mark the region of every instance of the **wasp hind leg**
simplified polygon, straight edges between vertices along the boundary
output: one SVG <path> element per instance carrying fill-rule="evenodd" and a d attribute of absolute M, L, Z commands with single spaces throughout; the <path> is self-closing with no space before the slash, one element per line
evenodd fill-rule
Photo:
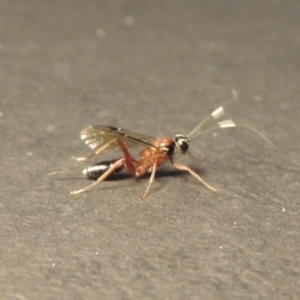
<path fill-rule="evenodd" d="M 109 169 L 102 175 L 96 181 L 89 185 L 84 188 L 75 191 L 69 192 L 72 194 L 79 194 L 85 192 L 89 190 L 106 179 L 107 178 L 117 169 L 123 166 L 125 166 L 125 159 L 123 158 L 118 160 L 112 165 L 113 166 Z"/>

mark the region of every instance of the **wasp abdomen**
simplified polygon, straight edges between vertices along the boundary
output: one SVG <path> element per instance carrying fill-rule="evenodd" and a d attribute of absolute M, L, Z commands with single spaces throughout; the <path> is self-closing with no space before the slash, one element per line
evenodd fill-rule
<path fill-rule="evenodd" d="M 113 160 L 103 161 L 95 164 L 84 169 L 82 172 L 87 178 L 92 180 L 96 180 L 107 171 L 113 167 L 115 162 L 119 160 L 120 159 L 115 159 Z M 122 165 L 114 170 L 108 177 L 109 178 L 113 175 L 118 173 L 124 169 L 124 165 Z"/>

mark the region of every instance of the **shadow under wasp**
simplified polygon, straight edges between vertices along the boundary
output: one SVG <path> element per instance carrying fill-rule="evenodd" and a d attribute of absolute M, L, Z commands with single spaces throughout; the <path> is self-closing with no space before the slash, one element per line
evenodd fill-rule
<path fill-rule="evenodd" d="M 91 148 L 95 151 L 87 157 L 79 157 L 74 159 L 78 161 L 84 161 L 105 151 L 116 149 L 120 150 L 124 156 L 111 160 L 103 161 L 95 164 L 84 169 L 83 172 L 88 178 L 96 181 L 84 188 L 71 192 L 71 194 L 79 194 L 87 191 L 108 178 L 126 168 L 133 176 L 138 178 L 149 172 L 151 173 L 150 179 L 147 188 L 140 198 L 142 200 L 146 198 L 154 181 L 157 168 L 169 161 L 177 170 L 190 172 L 189 173 L 204 185 L 211 190 L 217 192 L 217 189 L 207 183 L 194 171 L 185 165 L 176 163 L 175 160 L 180 154 L 188 154 L 193 157 L 189 150 L 189 144 L 195 137 L 205 132 L 217 129 L 229 128 L 238 126 L 247 128 L 259 135 L 268 143 L 272 145 L 271 141 L 253 127 L 243 124 L 236 124 L 233 120 L 224 118 L 227 106 L 237 99 L 237 93 L 233 90 L 233 98 L 226 103 L 215 110 L 201 122 L 188 134 L 176 134 L 173 138 L 169 137 L 162 137 L 158 138 L 133 132 L 120 128 L 99 125 L 89 126 L 83 129 L 80 134 L 81 139 Z M 133 158 L 129 151 L 132 147 L 145 147 L 139 154 L 139 159 Z"/>

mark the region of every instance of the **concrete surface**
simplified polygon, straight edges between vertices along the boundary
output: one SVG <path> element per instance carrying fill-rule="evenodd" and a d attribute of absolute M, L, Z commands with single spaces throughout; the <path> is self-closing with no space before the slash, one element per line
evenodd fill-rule
<path fill-rule="evenodd" d="M 0 299 L 300 299 L 299 191 L 300 145 L 299 139 L 300 51 L 300 7 L 298 1 L 91 1 L 0 0 L 0 88 L 1 192 L 0 200 L 1 238 Z M 175 171 L 169 165 L 160 169 L 150 195 L 143 203 L 137 200 L 147 186 L 148 178 L 137 181 L 125 174 L 117 179 L 105 182 L 94 191 L 76 196 L 68 193 L 90 183 L 79 172 L 89 164 L 73 162 L 70 157 L 87 155 L 92 152 L 79 138 L 80 129 L 92 124 L 113 125 L 155 136 L 187 133 L 216 107 L 230 99 L 232 89 L 236 89 L 240 100 L 231 115 L 235 119 L 250 122 L 274 141 L 276 149 L 271 148 L 258 137 L 244 129 L 211 132 L 200 136 L 191 143 L 191 151 L 196 158 L 205 158 L 202 166 L 185 156 L 181 161 L 196 169 L 207 182 L 219 188 L 219 194 L 211 192 L 189 175 Z M 65 171 L 70 173 L 49 177 L 48 172 Z M 116 152 L 104 154 L 102 159 L 119 157 Z"/>

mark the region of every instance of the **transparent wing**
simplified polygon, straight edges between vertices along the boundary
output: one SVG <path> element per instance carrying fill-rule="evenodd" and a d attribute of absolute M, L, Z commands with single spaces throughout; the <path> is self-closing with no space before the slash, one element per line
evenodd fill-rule
<path fill-rule="evenodd" d="M 188 137 L 191 139 L 202 133 L 217 129 L 221 129 L 233 127 L 243 127 L 251 130 L 257 134 L 266 141 L 269 145 L 273 146 L 272 140 L 270 140 L 259 131 L 250 125 L 242 123 L 236 123 L 231 119 L 229 117 L 227 110 L 229 106 L 237 100 L 237 93 L 233 89 L 233 97 L 227 102 L 222 106 L 221 106 L 215 110 L 201 122 L 189 133 Z"/>
<path fill-rule="evenodd" d="M 154 145 L 156 138 L 149 136 L 136 133 L 124 129 L 108 126 L 104 126 L 96 125 L 87 127 L 81 131 L 80 136 L 81 138 L 88 146 L 96 151 L 105 145 L 108 147 L 105 147 L 105 151 L 113 149 L 119 149 L 118 145 L 117 140 L 121 140 L 125 145 L 126 147 L 130 148 L 140 146 L 144 146 L 156 148 Z"/>

